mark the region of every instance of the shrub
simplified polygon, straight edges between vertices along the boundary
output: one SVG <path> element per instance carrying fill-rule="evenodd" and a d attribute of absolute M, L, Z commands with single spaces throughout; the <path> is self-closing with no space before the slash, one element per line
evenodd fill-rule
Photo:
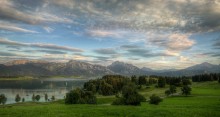
<path fill-rule="evenodd" d="M 148 103 L 158 105 L 161 101 L 162 103 L 162 98 L 161 98 L 158 96 L 154 94 L 150 97 L 150 102 Z"/>

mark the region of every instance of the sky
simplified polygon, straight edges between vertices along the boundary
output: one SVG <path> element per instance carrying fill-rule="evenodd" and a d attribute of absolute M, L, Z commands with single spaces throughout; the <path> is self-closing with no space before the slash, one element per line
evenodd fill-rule
<path fill-rule="evenodd" d="M 9 61 L 16 60 L 27 59 L 42 60 L 54 62 L 65 62 L 72 60 L 84 61 L 93 64 L 97 64 L 105 66 L 110 64 L 115 61 L 120 61 L 133 64 L 139 67 L 146 67 L 154 69 L 180 69 L 204 62 L 208 62 L 214 64 L 220 64 L 220 0 L 0 0 L 0 63 L 4 63 Z"/>

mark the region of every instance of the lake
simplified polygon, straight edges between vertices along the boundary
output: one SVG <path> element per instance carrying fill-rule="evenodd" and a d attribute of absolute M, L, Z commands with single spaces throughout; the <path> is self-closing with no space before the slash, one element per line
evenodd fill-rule
<path fill-rule="evenodd" d="M 45 100 L 44 95 L 47 94 L 49 99 L 53 96 L 55 96 L 55 99 L 63 99 L 67 92 L 71 90 L 72 89 L 79 87 L 83 87 L 83 84 L 89 79 L 80 79 L 62 78 L 50 78 L 46 79 L 36 79 L 30 80 L 4 81 L 0 81 L 0 94 L 5 94 L 6 98 L 7 96 L 7 100 L 6 104 L 9 104 L 16 103 L 15 101 L 15 97 L 18 93 L 20 95 L 21 99 L 24 98 L 25 100 L 25 102 L 30 101 L 32 101 L 32 96 L 33 94 L 38 95 L 42 96 L 41 97 L 39 101 L 41 102 L 45 102 Z"/>

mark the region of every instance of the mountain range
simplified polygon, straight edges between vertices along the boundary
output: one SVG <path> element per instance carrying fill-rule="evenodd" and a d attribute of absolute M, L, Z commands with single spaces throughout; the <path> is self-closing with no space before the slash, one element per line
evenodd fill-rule
<path fill-rule="evenodd" d="M 71 60 L 65 63 L 49 62 L 45 61 L 33 60 L 16 60 L 14 61 L 8 62 L 4 64 L 0 64 L 0 76 L 37 76 L 35 77 L 44 76 L 96 76 L 100 76 L 108 74 L 117 74 L 130 76 L 131 75 L 153 75 L 174 76 L 184 76 L 182 75 L 189 76 L 198 74 L 211 73 L 220 73 L 220 65 L 215 65 L 208 63 L 207 62 L 195 65 L 184 69 L 178 70 L 174 69 L 162 70 L 154 70 L 146 67 L 140 68 L 137 67 L 131 64 L 126 63 L 117 61 L 113 62 L 111 65 L 107 66 L 96 65 L 84 62 L 79 61 Z"/>

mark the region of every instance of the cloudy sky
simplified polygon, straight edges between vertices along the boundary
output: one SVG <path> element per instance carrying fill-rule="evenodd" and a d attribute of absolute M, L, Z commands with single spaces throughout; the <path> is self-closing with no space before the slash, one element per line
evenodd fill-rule
<path fill-rule="evenodd" d="M 148 67 L 154 69 L 178 69 L 187 67 L 196 64 L 204 62 L 209 62 L 215 64 L 220 64 L 220 0 L 0 0 L 0 64 L 11 60 L 28 59 L 35 59 L 51 61 L 64 62 L 72 59 L 77 60 L 84 61 L 95 64 L 108 65 L 115 61 L 121 61 L 131 63 L 139 67 Z"/>

